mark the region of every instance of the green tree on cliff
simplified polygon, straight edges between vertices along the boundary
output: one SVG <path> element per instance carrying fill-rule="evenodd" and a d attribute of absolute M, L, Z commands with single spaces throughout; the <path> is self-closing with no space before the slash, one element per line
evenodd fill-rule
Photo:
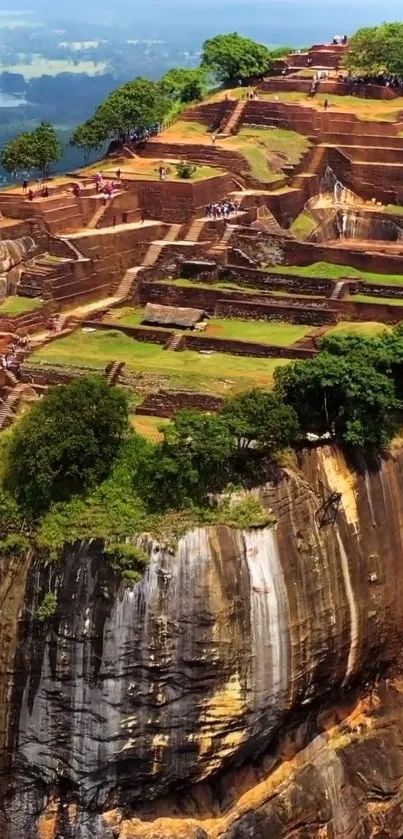
<path fill-rule="evenodd" d="M 70 145 L 80 149 L 83 151 L 85 160 L 88 161 L 92 153 L 100 150 L 105 140 L 102 136 L 101 124 L 94 119 L 90 119 L 85 123 L 77 127 L 70 139 Z"/>
<path fill-rule="evenodd" d="M 43 399 L 32 406 L 13 431 L 6 461 L 6 486 L 11 490 L 21 507 L 27 510 L 29 514 L 39 515 L 50 506 L 51 502 L 66 500 L 95 486 L 107 476 L 121 449 L 128 427 L 128 408 L 126 395 L 118 388 L 109 388 L 101 377 L 88 377 L 51 389 Z"/>
<path fill-rule="evenodd" d="M 266 47 L 236 33 L 218 35 L 204 42 L 202 56 L 202 66 L 211 71 L 218 80 L 227 84 L 236 84 L 239 80 L 246 81 L 255 78 L 261 78 L 270 70 L 272 62 L 270 52 Z"/>
<path fill-rule="evenodd" d="M 328 433 L 334 438 L 350 445 L 382 447 L 390 441 L 398 427 L 398 411 L 401 406 L 392 377 L 376 368 L 376 364 L 365 354 L 334 355 L 325 350 L 312 360 L 298 361 L 288 366 L 275 369 L 275 390 L 278 396 L 294 408 L 304 431 L 321 435 Z"/>
<path fill-rule="evenodd" d="M 31 134 L 32 149 L 35 167 L 46 177 L 49 173 L 52 165 L 57 162 L 62 158 L 62 149 L 55 130 L 51 124 L 46 122 L 42 122 Z"/>
<path fill-rule="evenodd" d="M 73 133 L 72 142 L 83 148 L 88 147 L 88 141 L 90 138 L 90 144 L 97 142 L 97 147 L 108 140 L 124 137 L 131 129 L 142 130 L 156 123 L 162 122 L 172 104 L 164 92 L 160 84 L 143 78 L 139 77 L 132 81 L 128 82 L 112 91 L 105 100 L 96 110 L 94 116 Z"/>
<path fill-rule="evenodd" d="M 23 132 L 5 144 L 1 153 L 1 164 L 5 170 L 15 178 L 20 172 L 25 170 L 29 172 L 35 165 L 34 151 L 32 141 L 32 132 Z"/>
<path fill-rule="evenodd" d="M 176 101 L 183 103 L 188 103 L 194 101 L 201 100 L 206 92 L 206 71 L 199 67 L 197 68 L 173 68 L 166 73 L 161 80 L 161 85 L 162 89 L 166 95 Z"/>
<path fill-rule="evenodd" d="M 274 452 L 287 447 L 297 440 L 299 433 L 299 425 L 297 415 L 294 409 L 282 401 L 275 395 L 258 389 L 253 390 L 227 400 L 222 415 L 236 440 L 238 451 L 244 451 L 252 447 L 269 450 Z"/>
<path fill-rule="evenodd" d="M 20 171 L 37 168 L 43 176 L 48 175 L 52 165 L 62 158 L 62 150 L 54 127 L 48 123 L 42 122 L 34 131 L 21 133 L 2 147 L 1 162 L 4 169 L 14 176 Z"/>
<path fill-rule="evenodd" d="M 385 23 L 380 26 L 359 29 L 350 40 L 349 44 L 350 48 L 345 60 L 345 66 L 353 72 L 358 73 L 386 73 L 394 75 L 403 75 L 403 23 Z"/>

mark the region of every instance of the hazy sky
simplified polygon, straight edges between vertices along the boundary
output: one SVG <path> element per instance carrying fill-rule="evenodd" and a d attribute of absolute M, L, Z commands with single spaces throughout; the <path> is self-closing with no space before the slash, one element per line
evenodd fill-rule
<path fill-rule="evenodd" d="M 62 18 L 73 20 L 116 23 L 124 26 L 127 22 L 160 35 L 166 30 L 170 34 L 176 30 L 181 34 L 187 31 L 194 37 L 203 38 L 216 32 L 237 30 L 268 43 L 303 43 L 307 41 L 326 40 L 336 33 L 350 32 L 361 26 L 379 23 L 385 20 L 395 20 L 403 17 L 402 0 L 385 0 L 381 3 L 377 0 L 112 0 L 66 0 L 62 3 L 56 3 L 52 0 L 13 0 L 0 0 L 0 9 L 24 8 L 47 19 Z"/>

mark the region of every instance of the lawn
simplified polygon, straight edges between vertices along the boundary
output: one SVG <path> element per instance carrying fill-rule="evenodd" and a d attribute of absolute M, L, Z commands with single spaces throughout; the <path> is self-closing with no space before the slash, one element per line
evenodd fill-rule
<path fill-rule="evenodd" d="M 169 423 L 169 420 L 161 417 L 145 416 L 135 414 L 131 416 L 130 421 L 132 428 L 139 434 L 145 437 L 153 443 L 160 441 L 163 436 L 159 428 L 162 428 Z"/>
<path fill-rule="evenodd" d="M 308 296 L 302 292 L 290 292 L 284 289 L 272 289 L 246 286 L 241 283 L 238 284 L 234 281 L 223 281 L 212 283 L 204 283 L 181 278 L 173 280 L 161 280 L 159 284 L 165 284 L 188 288 L 191 287 L 205 289 L 219 289 L 231 291 L 238 291 L 246 294 L 264 296 L 280 296 L 302 298 L 306 298 Z M 319 294 L 317 295 L 308 295 L 309 299 L 324 299 L 324 295 Z M 136 325 L 127 323 L 124 321 L 126 325 Z"/>
<path fill-rule="evenodd" d="M 253 177 L 263 183 L 273 182 L 284 177 L 282 171 L 275 171 L 269 157 L 278 155 L 275 168 L 279 169 L 281 163 L 297 164 L 310 147 L 310 141 L 304 136 L 296 132 L 278 129 L 244 127 L 236 136 L 225 141 L 222 145 L 226 148 L 233 147 L 245 157 L 249 164 Z"/>
<path fill-rule="evenodd" d="M 169 127 L 164 130 L 164 140 L 169 141 L 169 136 L 178 134 L 179 133 L 189 137 L 196 137 L 199 135 L 204 135 L 208 133 L 208 126 L 197 121 L 193 122 L 180 119 L 176 121 Z"/>
<path fill-rule="evenodd" d="M 291 231 L 297 238 L 304 239 L 308 238 L 313 232 L 317 228 L 318 223 L 309 212 L 303 211 L 293 222 L 291 226 Z"/>
<path fill-rule="evenodd" d="M 326 332 L 326 336 L 331 335 L 339 335 L 356 334 L 367 337 L 373 337 L 380 334 L 385 331 L 390 331 L 390 327 L 388 327 L 383 324 L 376 322 L 364 322 L 360 323 L 346 322 L 341 321 L 334 327 L 333 327 Z"/>
<path fill-rule="evenodd" d="M 0 317 L 5 315 L 10 316 L 16 316 L 23 313 L 27 313 L 41 307 L 43 303 L 42 299 L 36 298 L 30 298 L 19 296 L 10 296 L 5 299 L 3 303 L 0 303 Z"/>
<path fill-rule="evenodd" d="M 340 114 L 350 112 L 354 113 L 359 119 L 367 120 L 388 121 L 394 121 L 398 119 L 400 111 L 403 111 L 403 99 L 402 97 L 389 101 L 382 102 L 381 100 L 367 99 L 349 95 L 344 96 L 324 94 L 317 94 L 314 99 L 310 99 L 307 94 L 290 91 L 267 93 L 261 95 L 261 98 L 267 101 L 276 101 L 303 105 L 317 109 L 323 108 L 323 103 L 327 98 L 331 112 L 340 112 Z"/>
<path fill-rule="evenodd" d="M 325 278 L 337 280 L 342 278 L 361 279 L 366 282 L 377 284 L 403 285 L 403 275 L 385 274 L 380 274 L 372 272 L 362 271 L 350 266 L 322 262 L 318 262 L 310 265 L 301 267 L 296 265 L 288 266 L 283 265 L 266 267 L 265 270 L 270 273 L 274 273 L 284 275 L 290 274 L 305 277 L 310 277 Z"/>
<path fill-rule="evenodd" d="M 356 295 L 351 295 L 344 299 L 346 299 L 352 302 L 368 303 L 382 305 L 386 305 L 403 306 L 403 299 L 399 299 L 386 297 L 380 297 L 361 294 Z"/>
<path fill-rule="evenodd" d="M 219 353 L 205 354 L 187 351 L 177 353 L 165 351 L 160 347 L 150 343 L 138 342 L 112 329 L 107 331 L 86 332 L 79 330 L 72 334 L 41 348 L 31 355 L 30 363 L 52 366 L 56 365 L 103 370 L 112 359 L 120 359 L 133 373 L 144 374 L 152 383 L 166 384 L 175 389 L 186 389 L 217 393 L 239 392 L 255 386 L 268 388 L 272 385 L 274 368 L 286 364 L 286 360 L 272 359 L 257 359 L 245 357 L 235 357 Z"/>
<path fill-rule="evenodd" d="M 247 321 L 228 319 L 213 318 L 209 321 L 209 325 L 204 335 L 213 337 L 262 343 L 270 345 L 290 346 L 313 330 L 311 326 L 302 326 L 285 323 L 271 323 L 247 320 Z"/>

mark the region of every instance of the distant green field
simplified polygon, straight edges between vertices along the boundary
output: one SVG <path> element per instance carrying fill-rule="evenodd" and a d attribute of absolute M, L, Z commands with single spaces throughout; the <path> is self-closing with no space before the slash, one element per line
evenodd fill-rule
<path fill-rule="evenodd" d="M 94 75 L 104 73 L 108 64 L 104 62 L 96 63 L 92 61 L 88 61 L 74 62 L 66 60 L 46 59 L 41 56 L 33 55 L 31 63 L 22 62 L 12 65 L 5 64 L 0 64 L 0 72 L 9 72 L 23 75 L 27 80 L 44 75 L 56 75 L 63 72 L 74 73 L 85 73 L 89 75 Z"/>

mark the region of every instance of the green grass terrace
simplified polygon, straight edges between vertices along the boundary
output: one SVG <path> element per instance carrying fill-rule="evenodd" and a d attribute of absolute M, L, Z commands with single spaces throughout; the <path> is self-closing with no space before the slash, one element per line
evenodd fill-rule
<path fill-rule="evenodd" d="M 42 299 L 36 298 L 29 298 L 21 296 L 10 296 L 0 303 L 0 317 L 13 317 L 33 311 L 39 308 L 43 305 Z"/>
<path fill-rule="evenodd" d="M 192 351 L 168 352 L 158 345 L 137 341 L 112 328 L 106 331 L 90 331 L 82 329 L 40 348 L 30 356 L 29 363 L 40 367 L 80 369 L 101 371 L 114 359 L 125 363 L 127 371 L 138 377 L 145 389 L 163 387 L 227 395 L 256 387 L 269 389 L 273 383 L 273 373 L 276 367 L 288 363 L 284 360 L 236 357 L 217 352 L 206 354 Z"/>
<path fill-rule="evenodd" d="M 311 326 L 297 325 L 285 323 L 219 318 L 209 318 L 207 327 L 204 332 L 199 333 L 199 337 L 210 337 L 249 342 L 253 342 L 286 347 L 290 346 L 304 337 L 312 331 Z M 118 325 L 132 327 L 141 327 L 144 310 L 130 307 L 121 307 L 113 310 L 111 314 L 113 318 L 112 327 L 114 322 Z M 112 318 L 108 317 L 108 323 Z"/>
<path fill-rule="evenodd" d="M 403 286 L 403 274 L 382 274 L 371 272 L 363 271 L 350 266 L 343 265 L 324 262 L 318 262 L 307 266 L 288 265 L 266 266 L 264 270 L 269 273 L 280 275 L 295 275 L 303 277 L 313 277 L 337 280 L 344 279 L 361 280 L 369 283 L 378 284 L 399 285 Z"/>

